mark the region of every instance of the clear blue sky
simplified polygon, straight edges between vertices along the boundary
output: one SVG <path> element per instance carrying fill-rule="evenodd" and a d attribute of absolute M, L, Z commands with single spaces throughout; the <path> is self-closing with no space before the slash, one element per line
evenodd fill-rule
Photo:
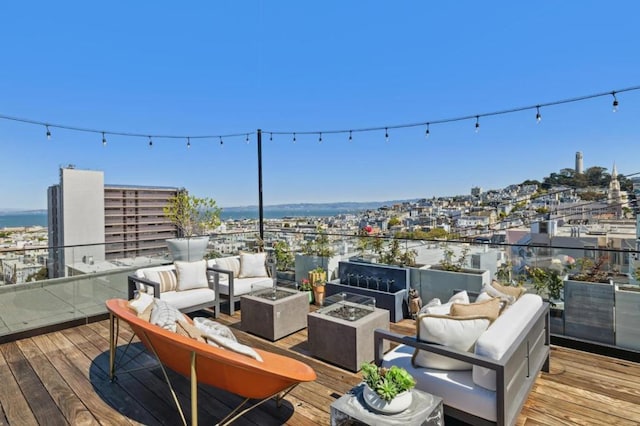
<path fill-rule="evenodd" d="M 144 134 L 207 135 L 254 132 L 258 129 L 294 132 L 381 127 L 485 113 L 640 85 L 640 3 L 636 1 L 440 2 L 340 1 L 52 2 L 4 1 L 0 7 L 0 114 L 65 125 Z M 611 113 L 612 96 L 542 109 L 542 122 L 536 125 L 535 110 L 480 119 L 480 132 L 474 133 L 474 120 L 431 126 L 428 141 L 422 128 L 389 131 L 390 141 L 385 143 L 384 131 L 346 135 L 324 135 L 321 145 L 317 136 L 275 136 L 271 142 L 267 133 L 263 139 L 264 204 L 295 202 L 368 201 L 469 193 L 471 187 L 497 188 L 573 167 L 575 151 L 583 151 L 585 167 L 616 165 L 624 175 L 640 172 L 640 91 L 619 94 L 620 111 Z M 0 120 L 0 208 L 46 209 L 46 187 L 57 182 L 59 166 L 73 163 L 78 168 L 104 170 L 106 183 L 187 187 L 194 195 L 214 197 L 222 207 L 257 204 L 257 167 L 255 135 L 247 145 L 243 137 L 224 140 L 192 140 L 188 151 L 185 140 L 155 139 L 151 150 L 146 139 L 111 136 L 103 148 L 100 135 L 53 129 L 51 141 L 46 140 L 44 127 Z"/>

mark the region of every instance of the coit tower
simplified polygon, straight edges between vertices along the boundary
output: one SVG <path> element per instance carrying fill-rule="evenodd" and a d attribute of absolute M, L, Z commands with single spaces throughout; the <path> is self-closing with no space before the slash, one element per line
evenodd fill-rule
<path fill-rule="evenodd" d="M 576 174 L 582 174 L 583 172 L 583 156 L 582 152 L 576 152 L 575 159 L 575 170 Z"/>

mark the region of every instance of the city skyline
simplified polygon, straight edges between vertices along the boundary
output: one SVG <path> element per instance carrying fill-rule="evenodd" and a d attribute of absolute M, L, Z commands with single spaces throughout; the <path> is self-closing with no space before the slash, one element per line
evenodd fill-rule
<path fill-rule="evenodd" d="M 427 139 L 424 126 L 397 130 L 393 126 L 482 114 L 636 86 L 640 60 L 634 44 L 640 34 L 633 20 L 640 6 L 630 1 L 604 5 L 586 3 L 579 7 L 540 1 L 535 8 L 506 2 L 492 9 L 468 1 L 451 5 L 429 5 L 416 2 L 390 6 L 382 2 L 304 4 L 253 2 L 234 4 L 200 4 L 182 8 L 160 3 L 150 10 L 141 5 L 50 5 L 44 2 L 5 5 L 7 19 L 0 31 L 7 43 L 0 72 L 0 114 L 75 127 L 155 135 L 193 135 L 242 134 L 219 143 L 219 139 L 191 140 L 155 138 L 151 149 L 146 139 L 107 135 L 104 148 L 101 135 L 51 128 L 51 140 L 47 140 L 45 127 L 0 119 L 0 144 L 3 160 L 0 208 L 45 209 L 47 187 L 58 181 L 59 167 L 74 163 L 78 169 L 104 170 L 107 183 L 185 187 L 197 196 L 211 196 L 223 207 L 257 205 L 256 129 L 263 128 L 264 205 L 426 198 L 469 193 L 471 187 L 497 188 L 572 167 L 576 151 L 584 153 L 584 168 L 614 165 L 626 176 L 640 172 L 636 164 L 638 131 L 634 119 L 640 111 L 640 92 L 618 93 L 619 111 L 612 114 L 612 97 L 601 97 L 585 101 L 541 108 L 542 121 L 536 124 L 535 109 L 479 119 L 479 132 L 474 132 L 476 119 L 432 125 Z M 348 134 L 308 134 L 302 132 L 374 128 L 389 130 Z M 291 136 L 268 132 L 299 132 L 294 143 Z"/>

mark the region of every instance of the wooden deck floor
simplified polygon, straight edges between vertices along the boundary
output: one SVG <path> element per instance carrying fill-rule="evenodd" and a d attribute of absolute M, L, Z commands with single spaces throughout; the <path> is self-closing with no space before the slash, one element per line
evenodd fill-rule
<path fill-rule="evenodd" d="M 111 383 L 107 378 L 108 355 L 108 320 L 0 345 L 0 425 L 131 424 L 182 424 L 161 370 L 139 344 L 132 345 L 125 356 L 117 382 Z M 521 425 L 587 424 L 592 425 L 640 425 L 640 364 L 554 347 L 551 356 L 551 371 L 540 376 L 518 420 Z M 231 317 L 223 314 L 220 321 L 232 327 L 239 341 L 257 347 L 289 355 L 310 364 L 318 374 L 317 381 L 298 386 L 278 409 L 272 400 L 233 423 L 240 425 L 329 425 L 329 407 L 332 402 L 360 381 L 360 376 L 307 356 L 306 329 L 273 343 L 242 332 L 240 328 L 240 312 Z M 199 424 L 214 424 L 240 402 L 240 397 L 202 385 L 199 389 Z M 189 422 L 189 384 L 187 379 L 168 372 Z M 414 334 L 413 321 L 391 325 L 395 332 Z M 124 326 L 121 330 L 119 345 L 124 346 L 131 333 Z"/>

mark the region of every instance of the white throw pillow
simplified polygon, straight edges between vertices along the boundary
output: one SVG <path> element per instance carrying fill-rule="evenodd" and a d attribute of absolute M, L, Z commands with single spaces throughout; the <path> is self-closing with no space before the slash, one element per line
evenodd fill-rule
<path fill-rule="evenodd" d="M 247 253 L 241 253 L 240 258 L 240 269 L 239 278 L 268 277 L 268 275 L 265 264 L 266 260 L 266 253 L 257 253 L 253 254 Z"/>
<path fill-rule="evenodd" d="M 206 272 L 207 268 L 205 259 L 197 262 L 174 261 L 177 277 L 177 291 L 182 291 L 197 288 L 204 288 L 208 287 L 207 273 Z"/>
<path fill-rule="evenodd" d="M 250 357 L 260 362 L 264 362 L 262 358 L 255 350 L 248 346 L 242 344 L 238 342 L 221 336 L 216 335 L 208 336 L 207 334 L 206 338 L 209 343 L 213 343 L 213 346 L 219 347 L 230 350 L 237 353 Z"/>
<path fill-rule="evenodd" d="M 207 318 L 199 317 L 195 317 L 193 320 L 195 326 L 206 336 L 220 336 L 234 341 L 238 341 L 232 332 L 229 327 L 214 321 Z"/>
<path fill-rule="evenodd" d="M 516 300 L 516 297 L 503 293 L 490 284 L 486 284 L 482 286 L 481 292 L 485 292 L 489 295 L 493 297 L 497 297 L 509 305 L 513 304 Z"/>
<path fill-rule="evenodd" d="M 428 343 L 434 343 L 466 352 L 473 352 L 475 343 L 480 336 L 489 326 L 490 320 L 484 317 L 452 317 L 436 315 L 419 315 L 417 322 L 417 338 Z M 471 370 L 472 364 L 423 350 L 416 350 L 413 355 L 412 362 L 414 366 L 445 370 Z"/>
<path fill-rule="evenodd" d="M 482 291 L 477 297 L 475 301 L 477 304 L 477 302 L 481 302 L 492 299 L 494 297 L 490 295 L 485 291 Z"/>
<path fill-rule="evenodd" d="M 451 305 L 454 303 L 458 303 L 469 304 L 469 299 L 467 291 L 462 291 L 453 295 L 445 304 L 441 304 L 440 299 L 436 298 L 432 299 L 429 303 L 420 310 L 419 314 L 445 315 L 449 314 Z"/>
<path fill-rule="evenodd" d="M 174 332 L 176 332 L 176 323 L 179 319 L 183 318 L 183 314 L 176 308 L 166 302 L 159 299 L 155 299 L 154 306 L 151 313 L 150 322 L 167 330 Z"/>
<path fill-rule="evenodd" d="M 136 297 L 128 302 L 128 306 L 134 310 L 138 316 L 144 312 L 154 301 L 154 297 L 146 293 L 142 292 L 138 292 Z"/>
<path fill-rule="evenodd" d="M 149 280 L 160 284 L 160 292 L 175 291 L 177 286 L 177 278 L 175 272 L 172 270 L 144 270 L 143 273 L 144 277 Z M 151 286 L 151 290 L 150 294 L 153 294 L 153 289 Z"/>

